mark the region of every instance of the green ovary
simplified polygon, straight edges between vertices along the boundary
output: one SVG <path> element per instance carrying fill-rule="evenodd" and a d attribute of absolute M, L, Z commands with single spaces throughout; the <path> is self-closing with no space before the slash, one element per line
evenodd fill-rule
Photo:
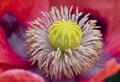
<path fill-rule="evenodd" d="M 82 32 L 80 28 L 77 24 L 70 21 L 66 21 L 63 19 L 62 21 L 58 21 L 54 22 L 54 24 L 49 28 L 49 32 L 48 39 L 49 42 L 53 49 L 54 48 L 56 51 L 58 47 L 59 48 L 60 48 L 61 51 L 64 52 L 64 50 L 70 48 L 68 49 L 73 49 L 74 48 L 78 45 L 80 44 L 82 36 Z"/>

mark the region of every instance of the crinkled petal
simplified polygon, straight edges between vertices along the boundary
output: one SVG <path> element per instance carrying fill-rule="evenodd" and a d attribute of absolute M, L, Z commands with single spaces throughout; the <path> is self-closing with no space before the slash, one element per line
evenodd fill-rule
<path fill-rule="evenodd" d="M 19 69 L 14 69 L 16 70 L 9 70 L 4 72 L 0 74 L 0 82 L 44 82 L 43 78 L 40 76 L 31 72 Z"/>
<path fill-rule="evenodd" d="M 109 60 L 103 69 L 90 80 L 90 82 L 100 82 L 111 76 L 115 74 L 119 71 L 120 71 L 120 64 L 119 64 L 114 60 L 116 59 L 113 59 Z"/>
<path fill-rule="evenodd" d="M 40 16 L 41 16 L 41 9 L 43 11 L 47 11 L 49 8 L 49 0 L 0 0 L 0 15 L 1 17 L 4 13 L 9 12 L 13 13 L 18 19 L 24 23 L 26 23 L 27 25 L 28 20 L 32 20 L 32 19 L 37 17 Z"/>

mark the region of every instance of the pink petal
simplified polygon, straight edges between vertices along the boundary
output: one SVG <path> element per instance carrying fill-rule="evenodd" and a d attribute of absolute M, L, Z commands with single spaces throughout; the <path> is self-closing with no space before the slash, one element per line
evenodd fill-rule
<path fill-rule="evenodd" d="M 31 72 L 23 70 L 17 69 L 13 70 L 9 70 L 0 74 L 0 82 L 44 82 L 43 78 L 40 76 Z"/>
<path fill-rule="evenodd" d="M 120 71 L 120 64 L 117 64 L 115 60 L 116 59 L 113 59 L 109 60 L 104 68 L 89 81 L 92 82 L 101 82 L 107 78 L 115 74 L 119 71 Z"/>

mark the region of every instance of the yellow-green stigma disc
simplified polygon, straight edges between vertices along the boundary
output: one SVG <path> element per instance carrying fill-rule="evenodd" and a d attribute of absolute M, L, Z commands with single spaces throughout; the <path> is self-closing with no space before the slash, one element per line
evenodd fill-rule
<path fill-rule="evenodd" d="M 56 50 L 58 48 L 60 48 L 61 51 L 65 51 L 63 50 L 70 48 L 68 49 L 73 49 L 74 48 L 78 45 L 80 44 L 82 36 L 82 32 L 80 28 L 77 24 L 70 21 L 71 20 L 67 21 L 66 21 L 63 19 L 62 21 L 58 21 L 54 22 L 54 23 L 49 29 L 49 31 L 48 40 L 51 46 Z"/>

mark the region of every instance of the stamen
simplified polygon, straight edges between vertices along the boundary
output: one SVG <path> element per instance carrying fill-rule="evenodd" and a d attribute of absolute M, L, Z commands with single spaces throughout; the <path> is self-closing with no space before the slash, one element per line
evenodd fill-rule
<path fill-rule="evenodd" d="M 56 7 L 52 7 L 52 9 L 49 13 L 45 12 L 47 13 L 42 12 L 42 13 L 44 17 L 43 18 L 39 18 L 34 21 L 30 22 L 30 26 L 33 27 L 27 30 L 29 31 L 26 31 L 26 35 L 28 38 L 26 42 L 25 42 L 28 49 L 27 54 L 32 56 L 31 57 L 30 60 L 32 63 L 33 64 L 38 61 L 38 65 L 39 69 L 43 71 L 48 77 L 50 74 L 51 78 L 61 78 L 62 75 L 64 75 L 69 78 L 73 78 L 74 76 L 79 75 L 81 70 L 85 70 L 84 71 L 95 65 L 95 64 L 99 59 L 99 54 L 101 51 L 102 46 L 103 44 L 102 40 L 102 36 L 101 32 L 97 29 L 95 28 L 101 28 L 101 27 L 96 25 L 97 20 L 89 20 L 88 16 L 90 15 L 89 13 L 83 17 L 84 18 L 79 19 L 82 14 L 82 12 L 78 12 L 78 9 L 76 9 L 76 13 L 71 14 L 73 7 L 73 6 L 69 9 L 66 7 L 62 7 L 61 5 L 61 10 L 57 9 Z"/>

